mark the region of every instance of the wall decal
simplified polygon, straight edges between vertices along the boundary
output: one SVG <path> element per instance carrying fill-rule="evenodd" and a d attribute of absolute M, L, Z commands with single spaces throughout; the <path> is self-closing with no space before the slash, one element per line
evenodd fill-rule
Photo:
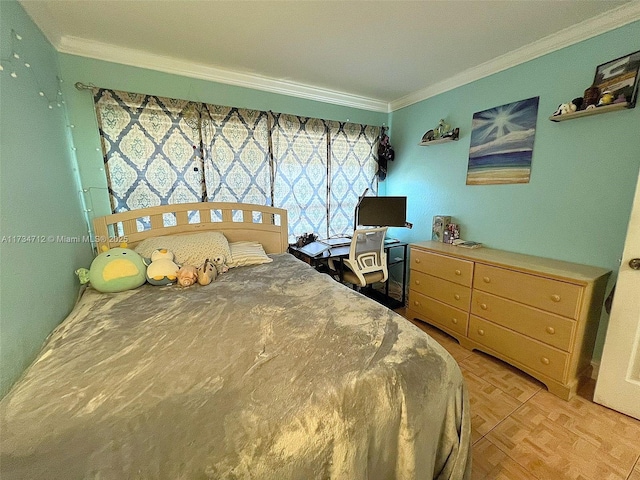
<path fill-rule="evenodd" d="M 466 185 L 475 185 L 529 183 L 538 109 L 539 97 L 535 97 L 496 107 L 476 113 L 473 116 L 468 168 Z"/>

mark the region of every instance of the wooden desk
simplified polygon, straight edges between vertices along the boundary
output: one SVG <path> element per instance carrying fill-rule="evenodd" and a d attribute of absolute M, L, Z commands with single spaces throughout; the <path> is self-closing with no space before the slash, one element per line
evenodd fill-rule
<path fill-rule="evenodd" d="M 406 296 L 406 289 L 407 271 L 406 266 L 408 247 L 406 242 L 385 243 L 385 251 L 387 254 L 387 265 L 388 269 L 394 265 L 401 265 L 402 271 L 402 285 L 401 300 L 394 298 L 389 295 L 389 279 L 385 283 L 385 287 L 384 294 L 376 290 L 369 286 L 363 288 L 362 293 L 366 295 L 391 309 L 401 308 L 405 306 Z M 319 271 L 325 273 L 331 273 L 328 263 L 329 259 L 335 260 L 339 261 L 339 272 L 341 280 L 344 267 L 343 260 L 349 256 L 350 245 L 333 247 L 315 256 L 311 256 L 307 254 L 294 245 L 289 245 L 289 253 L 304 261 Z M 392 257 L 391 253 L 398 249 L 402 249 L 402 257 L 396 256 Z"/>

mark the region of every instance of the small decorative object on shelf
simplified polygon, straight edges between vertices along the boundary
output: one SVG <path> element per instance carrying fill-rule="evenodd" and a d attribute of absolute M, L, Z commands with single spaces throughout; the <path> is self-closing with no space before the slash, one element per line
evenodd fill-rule
<path fill-rule="evenodd" d="M 607 91 L 604 91 L 601 96 L 599 100 L 597 106 L 602 106 L 612 104 L 614 101 L 614 97 L 612 93 Z"/>
<path fill-rule="evenodd" d="M 589 109 L 593 104 L 594 108 L 598 103 L 600 96 L 601 92 L 599 87 L 593 85 L 584 91 L 583 104 L 583 109 Z"/>
<path fill-rule="evenodd" d="M 576 112 L 576 111 L 580 110 L 583 103 L 583 97 L 579 97 L 574 99 L 570 102 L 561 104 L 553 115 L 554 116 L 564 115 Z"/>
<path fill-rule="evenodd" d="M 452 129 L 450 125 L 443 119 L 441 119 L 435 129 L 427 131 L 423 136 L 419 145 L 422 146 L 430 145 L 452 141 L 455 141 L 459 139 L 459 128 Z"/>
<path fill-rule="evenodd" d="M 549 119 L 556 122 L 620 110 L 634 108 L 640 83 L 640 50 L 631 54 L 612 60 L 597 67 L 595 76 L 592 85 L 584 91 L 584 97 L 581 101 L 581 105 L 576 104 L 577 108 L 573 109 L 571 103 L 575 104 L 576 98 L 572 102 L 560 105 L 556 111 Z"/>

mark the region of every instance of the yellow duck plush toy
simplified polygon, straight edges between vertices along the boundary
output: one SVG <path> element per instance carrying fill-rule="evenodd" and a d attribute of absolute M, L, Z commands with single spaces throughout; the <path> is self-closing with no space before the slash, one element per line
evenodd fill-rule
<path fill-rule="evenodd" d="M 177 274 L 179 267 L 174 261 L 174 254 L 166 249 L 158 249 L 153 251 L 146 272 L 146 276 L 147 280 L 150 284 L 159 286 L 174 283 L 177 278 Z"/>

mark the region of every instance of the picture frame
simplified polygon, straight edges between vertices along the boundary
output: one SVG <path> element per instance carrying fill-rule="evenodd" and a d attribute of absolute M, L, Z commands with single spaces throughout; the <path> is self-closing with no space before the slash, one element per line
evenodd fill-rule
<path fill-rule="evenodd" d="M 638 85 L 640 66 L 640 50 L 623 56 L 597 66 L 593 84 L 600 89 L 601 94 L 607 91 L 613 94 L 614 98 L 618 99 L 620 95 L 624 95 L 630 109 L 635 107 L 638 93 Z"/>

